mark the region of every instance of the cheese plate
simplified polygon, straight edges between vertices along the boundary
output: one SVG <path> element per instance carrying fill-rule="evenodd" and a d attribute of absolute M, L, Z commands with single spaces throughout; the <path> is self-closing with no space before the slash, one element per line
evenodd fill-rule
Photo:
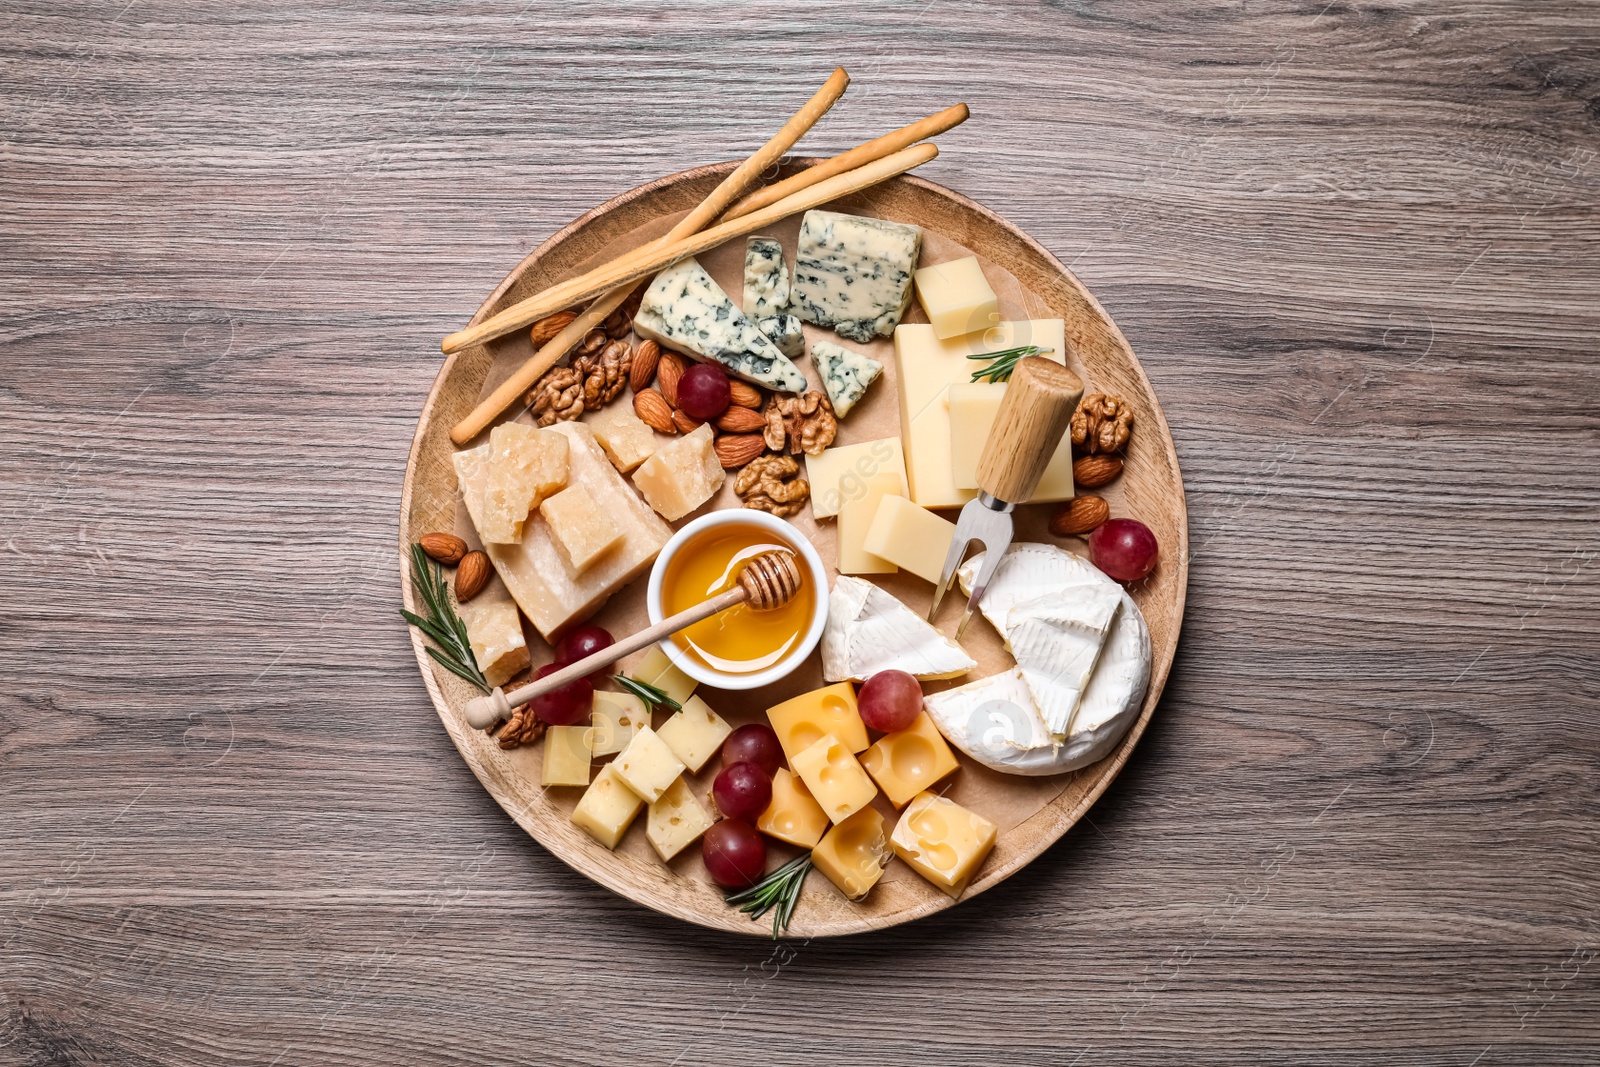
<path fill-rule="evenodd" d="M 961 753 L 957 771 L 902 811 L 882 796 L 841 820 L 812 853 L 816 863 L 787 925 L 790 937 L 830 936 L 890 926 L 971 901 L 1037 857 L 1082 817 L 1125 764 L 1157 705 L 1177 645 L 1186 589 L 1188 549 L 1183 487 L 1174 448 L 1157 399 L 1134 353 L 1108 313 L 1064 266 L 1026 234 L 973 201 L 923 178 L 903 175 L 825 205 L 808 226 L 799 215 L 761 229 L 759 276 L 747 290 L 747 242 L 733 239 L 657 276 L 695 304 L 752 335 L 732 357 L 667 313 L 646 293 L 634 336 L 664 340 L 764 387 L 785 388 L 797 373 L 848 409 L 829 451 L 800 459 L 811 480 L 810 503 L 785 519 L 817 549 L 863 627 L 907 634 L 932 600 L 925 544 L 975 491 L 934 456 L 958 431 L 928 422 L 928 411 L 951 402 L 922 374 L 902 375 L 912 358 L 970 370 L 961 335 L 943 338 L 920 304 L 866 292 L 840 297 L 839 250 L 853 243 L 913 257 L 918 272 L 951 263 L 987 282 L 993 296 L 951 314 L 998 314 L 1006 326 L 984 348 L 1033 343 L 1059 321 L 1056 357 L 1096 392 L 1119 397 L 1137 427 L 1120 450 L 1121 477 L 1095 492 L 1117 516 L 1137 517 L 1160 542 L 1160 564 L 1119 596 L 1101 590 L 1081 613 L 1014 597 L 950 645 L 959 606 L 950 602 L 935 623 L 945 644 L 922 678 L 932 721 Z M 441 668 L 420 631 L 411 634 L 428 693 L 455 747 L 500 806 L 543 847 L 596 882 L 647 907 L 708 927 L 765 936 L 771 929 L 729 907 L 696 848 L 671 844 L 652 802 L 649 832 L 616 762 L 599 764 L 588 792 L 545 763 L 547 745 L 506 748 L 467 722 L 463 709 L 480 691 Z M 731 470 L 701 478 L 690 514 L 663 510 L 641 479 L 625 475 L 657 510 L 617 496 L 604 543 L 575 549 L 563 538 L 556 510 L 535 508 L 520 544 L 487 546 L 504 583 L 491 577 L 482 614 L 505 615 L 507 584 L 530 618 L 525 635 L 532 667 L 551 659 L 548 641 L 576 613 L 620 636 L 648 626 L 643 560 L 696 515 L 742 505 Z M 526 329 L 464 348 L 447 358 L 421 412 L 406 471 L 399 533 L 403 558 L 427 535 L 448 530 L 480 548 L 463 488 L 493 444 L 488 430 L 458 448 L 450 432 L 536 351 Z M 736 167 L 731 163 L 686 170 L 624 193 L 566 226 L 515 267 L 471 320 L 477 325 L 530 296 L 660 238 Z M 991 679 L 1017 708 L 1034 692 L 1056 718 L 1084 700 L 1091 723 L 1065 747 L 1095 762 L 1065 770 L 1034 757 L 1020 770 L 962 733 L 973 722 L 939 723 L 939 709 L 962 708 L 961 688 Z M 862 672 L 847 663 L 857 652 L 825 637 L 823 646 L 781 682 L 741 692 L 700 686 L 683 710 L 735 727 L 768 721 L 768 710 Z M 585 476 L 591 495 L 617 494 L 603 465 L 642 470 L 674 461 L 659 439 L 633 458 L 622 427 L 587 419 L 559 423 L 574 479 Z M 947 807 L 971 817 L 973 839 L 993 837 L 976 869 L 942 884 L 904 828 Z M 1046 525 L 1072 491 L 1069 448 L 1016 515 L 1016 549 L 1038 544 L 1086 558 L 1085 538 L 1053 535 Z M 868 823 L 895 851 L 870 893 L 854 901 L 828 883 L 842 835 Z M 873 494 L 917 495 L 927 508 L 906 508 L 905 562 L 840 576 L 840 557 L 898 537 L 890 508 L 867 514 L 852 505 Z M 714 756 L 701 775 L 634 785 L 709 826 Z M 547 592 L 539 575 L 569 564 L 580 549 L 602 560 L 584 573 L 624 584 L 596 610 L 584 588 Z M 1147 648 L 1145 672 L 1101 700 L 1095 653 L 1109 633 L 1116 648 Z M 772 258 L 796 264 L 797 315 L 768 315 Z M 633 710 L 625 738 L 609 738 L 607 754 L 655 741 L 670 716 Z M 656 649 L 622 661 L 622 674 L 674 685 L 671 668 Z M 593 828 L 608 803 L 634 807 L 638 827 L 607 839 Z M 698 473 L 712 434 L 703 427 L 669 439 Z M 401 568 L 405 605 L 417 612 L 426 598 L 409 564 Z M 878 596 L 873 589 L 911 611 L 868 614 Z M 804 792 L 797 750 L 782 788 Z M 806 752 L 808 764 L 840 756 L 854 765 L 848 743 L 839 751 Z M 820 161 L 791 157 L 778 180 Z M 1058 644 L 1071 634 L 1071 655 L 1042 655 Z M 521 404 L 501 423 L 534 421 Z M 980 389 L 972 407 L 993 420 Z M 796 852 L 781 845 L 769 869 Z"/>

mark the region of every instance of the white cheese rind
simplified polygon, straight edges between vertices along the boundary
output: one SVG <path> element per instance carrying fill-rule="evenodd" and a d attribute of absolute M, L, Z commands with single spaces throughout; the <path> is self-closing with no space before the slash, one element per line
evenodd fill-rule
<path fill-rule="evenodd" d="M 754 320 L 787 312 L 790 298 L 790 279 L 781 243 L 771 238 L 754 236 L 747 239 L 744 273 L 742 311 Z"/>
<path fill-rule="evenodd" d="M 828 341 L 817 341 L 811 345 L 811 357 L 838 417 L 844 418 L 870 386 L 882 373 L 883 363 Z"/>
<path fill-rule="evenodd" d="M 797 366 L 734 304 L 694 258 L 686 259 L 658 273 L 647 290 L 633 322 L 634 333 L 701 360 L 717 362 L 735 376 L 780 392 L 800 392 L 806 388 L 806 379 Z"/>
<path fill-rule="evenodd" d="M 1108 630 L 1122 602 L 1121 589 L 1094 584 L 1048 594 L 1013 607 L 1006 618 L 1007 641 L 1048 730 L 1054 735 L 1067 735 L 1081 695 L 1095 669 Z"/>
<path fill-rule="evenodd" d="M 839 575 L 829 598 L 828 618 L 820 644 L 825 681 L 863 680 L 880 670 L 901 669 L 925 681 L 958 677 L 978 665 L 970 656 L 890 594 L 862 579 Z"/>
<path fill-rule="evenodd" d="M 862 342 L 890 334 L 903 317 L 912 297 L 912 276 L 921 250 L 922 232 L 919 227 L 834 212 L 811 210 L 803 218 L 790 294 L 790 309 L 804 321 L 831 327 L 843 337 Z"/>

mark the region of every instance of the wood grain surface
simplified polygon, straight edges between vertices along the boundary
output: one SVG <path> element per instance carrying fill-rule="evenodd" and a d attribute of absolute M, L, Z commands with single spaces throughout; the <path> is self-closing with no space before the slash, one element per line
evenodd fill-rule
<path fill-rule="evenodd" d="M 1600 256 L 1600 20 L 1591 6 L 1555 4 L 752 3 L 201 4 L 12 0 L 0 15 L 0 533 L 9 563 L 0 664 L 0 1063 L 1208 1063 L 1585 1064 L 1600 1058 L 1597 784 Z M 973 107 L 927 175 L 1004 214 L 1066 261 L 1116 317 L 1155 383 L 1183 460 L 1193 548 L 1185 631 L 1163 704 L 1129 765 L 1085 822 L 1021 873 L 968 906 L 882 933 L 779 946 L 684 926 L 614 897 L 539 849 L 489 799 L 438 727 L 396 616 L 395 523 L 407 445 L 448 333 L 532 246 L 593 205 L 654 176 L 749 153 L 839 62 L 856 85 L 801 149 L 832 153 L 960 98 Z"/>

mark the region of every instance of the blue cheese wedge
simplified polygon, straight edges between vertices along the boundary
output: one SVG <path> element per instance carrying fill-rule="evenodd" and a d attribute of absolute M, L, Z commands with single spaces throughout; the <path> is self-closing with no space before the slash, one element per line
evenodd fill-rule
<path fill-rule="evenodd" d="M 784 355 L 793 359 L 803 354 L 805 343 L 802 323 L 795 315 L 785 313 L 763 317 L 755 321 L 758 327 Z"/>
<path fill-rule="evenodd" d="M 790 295 L 790 281 L 781 243 L 769 237 L 749 237 L 747 243 L 744 271 L 743 312 L 758 321 L 764 317 L 781 314 L 788 310 Z"/>
<path fill-rule="evenodd" d="M 884 369 L 881 363 L 866 356 L 827 341 L 818 341 L 811 345 L 811 356 L 837 417 L 844 418 Z"/>
<path fill-rule="evenodd" d="M 700 360 L 719 363 L 734 376 L 779 392 L 802 392 L 808 387 L 803 373 L 734 304 L 694 258 L 689 258 L 659 272 L 648 288 L 633 322 L 634 333 Z"/>
<path fill-rule="evenodd" d="M 790 309 L 804 321 L 832 328 L 842 336 L 863 343 L 890 334 L 900 321 L 912 298 L 912 276 L 921 250 L 922 231 L 919 227 L 814 209 L 805 214 L 801 229 L 790 296 Z"/>

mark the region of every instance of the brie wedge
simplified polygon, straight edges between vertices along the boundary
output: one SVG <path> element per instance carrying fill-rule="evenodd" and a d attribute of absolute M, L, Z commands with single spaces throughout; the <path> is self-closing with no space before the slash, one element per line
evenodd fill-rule
<path fill-rule="evenodd" d="M 959 677 L 977 665 L 973 659 L 896 598 L 867 581 L 840 574 L 829 597 L 828 617 L 821 642 L 822 661 L 825 681 L 862 680 L 879 671 L 891 669 L 905 670 L 923 681 Z"/>
<path fill-rule="evenodd" d="M 1051 734 L 1067 735 L 1081 696 L 1095 668 L 1110 626 L 1122 602 L 1121 589 L 1099 585 L 1077 587 L 1014 606 L 1007 615 L 1006 640 Z"/>

